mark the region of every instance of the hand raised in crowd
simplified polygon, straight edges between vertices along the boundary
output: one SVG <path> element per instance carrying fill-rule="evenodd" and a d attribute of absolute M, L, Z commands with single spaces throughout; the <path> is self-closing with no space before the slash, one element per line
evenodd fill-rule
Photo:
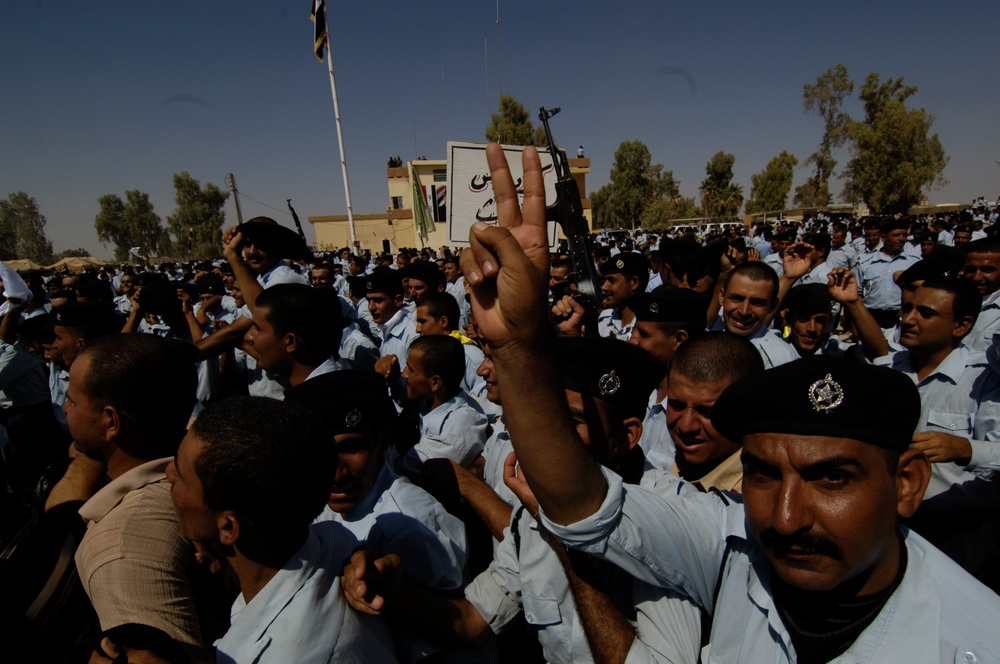
<path fill-rule="evenodd" d="M 586 310 L 572 295 L 566 295 L 554 303 L 551 309 L 551 314 L 557 326 L 561 336 L 578 337 L 583 336 L 583 322 Z"/>
<path fill-rule="evenodd" d="M 524 191 L 523 207 L 519 206 L 517 192 L 502 148 L 497 144 L 489 144 L 486 150 L 498 212 L 498 227 L 479 222 L 474 224 L 470 233 L 470 247 L 461 254 L 462 271 L 471 288 L 473 310 L 479 330 L 494 351 L 502 351 L 507 344 L 521 340 L 533 340 L 544 334 L 542 327 L 549 323 L 546 314 L 549 262 L 544 185 L 537 150 L 529 145 L 522 154 Z"/>
<path fill-rule="evenodd" d="M 350 606 L 359 612 L 371 615 L 381 615 L 400 581 L 402 573 L 400 558 L 393 553 L 379 558 L 376 552 L 369 547 L 359 547 L 345 563 L 341 580 L 341 588 L 345 598 Z"/>
<path fill-rule="evenodd" d="M 503 475 L 504 482 L 507 486 L 515 495 L 528 512 L 537 520 L 539 513 L 539 504 L 533 492 L 521 473 L 517 463 L 516 453 L 510 452 L 507 457 L 504 464 Z"/>
<path fill-rule="evenodd" d="M 856 303 L 860 298 L 859 290 L 855 273 L 851 270 L 847 268 L 835 268 L 828 274 L 828 291 L 832 299 L 839 303 L 846 305 L 850 305 Z"/>
<path fill-rule="evenodd" d="M 747 251 L 747 262 L 757 262 L 761 260 L 760 255 L 758 250 L 750 247 Z"/>
<path fill-rule="evenodd" d="M 177 288 L 177 296 L 181 303 L 182 313 L 186 314 L 189 313 L 193 313 L 193 309 L 191 301 L 192 299 L 190 294 L 184 288 Z"/>
<path fill-rule="evenodd" d="M 910 448 L 922 451 L 932 463 L 939 463 L 954 462 L 964 466 L 970 464 L 972 453 L 971 443 L 968 439 L 943 432 L 926 431 L 914 433 Z"/>
<path fill-rule="evenodd" d="M 401 376 L 401 370 L 398 359 L 396 355 L 387 355 L 378 359 L 375 365 L 374 370 L 385 378 L 387 382 L 391 383 L 397 381 Z"/>
<path fill-rule="evenodd" d="M 810 254 L 814 249 L 813 245 L 803 242 L 796 242 L 785 249 L 782 259 L 784 277 L 792 280 L 800 278 L 809 272 L 811 265 Z"/>

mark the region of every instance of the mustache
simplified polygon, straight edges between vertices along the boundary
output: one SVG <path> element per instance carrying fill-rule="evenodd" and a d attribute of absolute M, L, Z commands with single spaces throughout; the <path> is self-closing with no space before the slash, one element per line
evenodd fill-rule
<path fill-rule="evenodd" d="M 843 553 L 839 546 L 827 538 L 809 531 L 800 532 L 792 535 L 783 535 L 769 527 L 760 532 L 761 545 L 765 548 L 773 551 L 776 557 L 782 557 L 789 553 L 791 549 L 800 549 L 839 560 L 843 560 Z"/>

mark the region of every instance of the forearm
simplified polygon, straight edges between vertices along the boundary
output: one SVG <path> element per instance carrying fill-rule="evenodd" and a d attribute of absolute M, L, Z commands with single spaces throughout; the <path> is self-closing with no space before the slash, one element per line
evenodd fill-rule
<path fill-rule="evenodd" d="M 187 323 L 191 337 L 193 342 L 196 342 L 205 336 L 204 330 L 193 313 L 188 310 L 185 314 L 185 319 Z"/>
<path fill-rule="evenodd" d="M 402 580 L 386 603 L 387 618 L 404 622 L 407 627 L 437 643 L 455 648 L 475 648 L 485 644 L 491 633 L 490 627 L 472 604 L 465 598 L 427 589 Z"/>
<path fill-rule="evenodd" d="M 466 501 L 487 526 L 497 541 L 503 541 L 503 532 L 510 522 L 513 508 L 505 502 L 493 491 L 491 487 L 468 471 L 456 471 L 458 478 L 458 484 L 460 493 Z"/>
<path fill-rule="evenodd" d="M 227 348 L 239 346 L 252 324 L 252 319 L 245 317 L 240 317 L 231 324 L 207 336 L 196 341 L 195 346 L 200 350 L 198 359 L 204 359 L 218 354 Z"/>
<path fill-rule="evenodd" d="M 136 305 L 133 305 L 133 308 L 130 312 L 126 322 L 121 331 L 124 334 L 128 334 L 137 332 L 140 323 L 142 319 L 142 315 Z"/>
<path fill-rule="evenodd" d="M 624 663 L 636 637 L 636 629 L 628 622 L 608 596 L 587 582 L 577 574 L 572 561 L 561 543 L 553 542 L 567 577 L 577 611 L 595 663 L 600 664 Z"/>
<path fill-rule="evenodd" d="M 101 462 L 90 459 L 82 455 L 77 455 L 68 467 L 62 478 L 55 485 L 50 492 L 45 504 L 45 511 L 48 512 L 71 503 L 80 504 L 87 501 L 101 488 L 106 478 L 106 466 Z"/>
<path fill-rule="evenodd" d="M 595 512 L 603 501 L 607 487 L 599 466 L 588 453 L 572 424 L 550 338 L 538 337 L 529 341 L 493 349 L 499 384 L 519 387 L 504 393 L 504 410 L 507 415 L 507 425 L 520 467 L 546 515 L 555 523 L 564 524 L 573 523 Z"/>
<path fill-rule="evenodd" d="M 844 305 L 845 310 L 850 314 L 858 333 L 859 339 L 866 357 L 870 360 L 889 354 L 889 345 L 878 323 L 860 299 L 854 302 Z"/>
<path fill-rule="evenodd" d="M 257 280 L 256 275 L 245 262 L 240 254 L 227 252 L 226 256 L 233 270 L 233 273 L 239 285 L 246 303 L 251 312 L 254 311 L 256 299 L 264 289 Z"/>

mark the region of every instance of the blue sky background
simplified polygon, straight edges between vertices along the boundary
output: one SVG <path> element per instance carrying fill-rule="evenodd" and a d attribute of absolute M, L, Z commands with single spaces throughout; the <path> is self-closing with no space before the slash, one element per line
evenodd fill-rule
<path fill-rule="evenodd" d="M 497 59 L 496 0 L 457 0 L 334 2 L 328 11 L 355 214 L 380 212 L 389 204 L 384 169 L 389 156 L 443 158 L 447 140 L 481 141 L 502 87 L 534 111 L 541 105 L 563 107 L 552 128 L 567 149 L 583 143 L 592 162 L 587 194 L 605 184 L 620 141 L 638 139 L 680 180 L 683 195 L 695 196 L 707 161 L 718 149 L 734 153 L 736 181 L 750 194 L 750 177 L 783 149 L 804 161 L 821 139 L 822 120 L 802 112 L 802 87 L 830 67 L 843 62 L 858 85 L 872 70 L 921 88 L 911 103 L 937 116 L 934 127 L 951 159 L 944 176 L 951 182 L 929 196 L 934 204 L 1000 195 L 1000 86 L 996 85 L 1000 2 L 600 2 L 589 0 L 501 0 L 500 68 Z M 226 173 L 235 173 L 245 219 L 263 213 L 291 226 L 284 200 L 290 197 L 300 216 L 346 213 L 329 84 L 325 66 L 313 57 L 309 1 L 205 0 L 71 2 L 4 0 L 0 5 L 0 197 L 20 189 L 37 198 L 56 250 L 82 246 L 103 257 L 112 253 L 96 239 L 93 224 L 101 194 L 145 190 L 163 219 L 173 210 L 172 174 L 186 169 L 196 179 L 223 187 Z M 852 98 L 847 109 L 860 118 L 860 103 Z M 230 198 L 226 217 L 235 223 L 235 208 Z M 808 176 L 800 162 L 795 185 Z M 691 78 L 664 72 L 684 68 Z"/>

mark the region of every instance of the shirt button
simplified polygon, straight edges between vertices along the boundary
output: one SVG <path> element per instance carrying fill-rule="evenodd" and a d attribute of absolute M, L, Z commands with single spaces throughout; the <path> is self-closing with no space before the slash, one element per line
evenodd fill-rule
<path fill-rule="evenodd" d="M 978 659 L 975 653 L 971 651 L 968 651 L 963 654 L 963 659 L 965 663 L 972 664 L 978 662 Z"/>
<path fill-rule="evenodd" d="M 949 425 L 951 429 L 955 429 L 956 428 L 956 424 L 954 423 L 952 423 Z"/>

